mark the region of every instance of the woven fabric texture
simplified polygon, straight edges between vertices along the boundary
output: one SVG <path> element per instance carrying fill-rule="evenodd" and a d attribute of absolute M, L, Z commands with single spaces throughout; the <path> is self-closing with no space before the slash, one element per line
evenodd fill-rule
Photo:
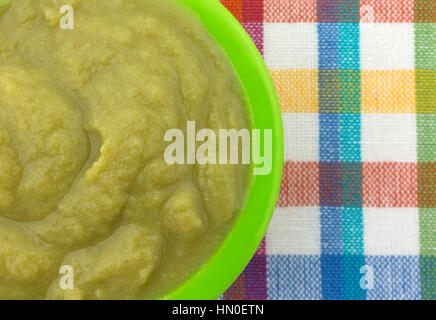
<path fill-rule="evenodd" d="M 285 133 L 285 163 L 279 200 L 271 225 L 258 251 L 242 275 L 224 295 L 223 299 L 436 299 L 436 0 L 221 0 L 223 4 L 230 10 L 246 29 L 262 54 L 273 78 L 281 104 Z"/>

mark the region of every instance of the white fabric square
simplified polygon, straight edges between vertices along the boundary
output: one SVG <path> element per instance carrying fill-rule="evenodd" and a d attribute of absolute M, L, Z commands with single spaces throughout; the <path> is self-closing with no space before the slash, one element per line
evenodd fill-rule
<path fill-rule="evenodd" d="M 408 162 L 417 162 L 417 139 L 416 114 L 362 114 L 361 119 L 361 144 L 362 160 L 365 162 L 381 162 L 385 161 Z"/>
<path fill-rule="evenodd" d="M 414 24 L 406 23 L 398 23 L 393 24 L 389 23 L 362 23 L 360 26 L 361 58 L 361 69 L 366 70 L 370 69 L 375 70 L 414 69 L 415 64 L 414 31 Z"/>
<path fill-rule="evenodd" d="M 419 241 L 419 209 L 415 208 L 363 208 L 364 222 L 364 243 L 366 255 L 419 255 L 420 250 Z"/>
<path fill-rule="evenodd" d="M 264 58 L 267 65 L 270 69 L 317 69 L 318 65 L 318 40 L 317 27 L 315 23 L 265 23 L 264 28 Z"/>
<path fill-rule="evenodd" d="M 317 207 L 289 207 L 287 208 L 277 208 L 267 232 L 266 249 L 267 254 L 288 255 L 317 255 L 321 254 L 320 234 L 320 209 Z"/>
<path fill-rule="evenodd" d="M 318 114 L 312 113 L 283 113 L 282 116 L 284 129 L 285 143 L 285 161 L 289 160 L 296 161 L 319 161 L 319 118 Z"/>

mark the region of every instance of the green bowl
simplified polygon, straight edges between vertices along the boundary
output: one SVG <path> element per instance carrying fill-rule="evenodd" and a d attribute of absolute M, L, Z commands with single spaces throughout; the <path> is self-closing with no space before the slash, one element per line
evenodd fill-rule
<path fill-rule="evenodd" d="M 272 141 L 272 170 L 269 175 L 261 176 L 253 176 L 247 202 L 221 246 L 200 270 L 180 287 L 164 297 L 164 299 L 179 299 L 183 300 L 204 299 L 216 299 L 234 282 L 249 262 L 259 245 L 267 229 L 275 207 L 281 182 L 283 163 L 283 133 L 281 113 L 277 97 L 272 80 L 261 56 L 251 39 L 240 24 L 225 7 L 216 0 L 172 0 L 181 3 L 197 14 L 206 28 L 227 54 L 239 78 L 245 92 L 253 121 L 252 125 L 254 129 L 272 129 L 273 136 Z"/>
<path fill-rule="evenodd" d="M 240 213 L 233 226 L 219 248 L 200 270 L 178 288 L 167 295 L 162 299 L 178 299 L 182 300 L 205 299 L 216 299 L 233 283 L 251 259 L 259 245 L 266 231 L 273 213 L 280 187 L 283 164 L 283 132 L 281 114 L 273 83 L 261 56 L 248 35 L 236 19 L 216 0 L 172 0 L 181 3 L 197 14 L 210 33 L 226 52 L 239 78 L 245 92 L 252 117 L 252 129 L 272 129 L 272 157 L 272 172 L 268 175 L 251 177 L 251 183 L 247 201 L 245 207 Z M 0 6 L 9 2 L 11 0 L 0 0 Z"/>

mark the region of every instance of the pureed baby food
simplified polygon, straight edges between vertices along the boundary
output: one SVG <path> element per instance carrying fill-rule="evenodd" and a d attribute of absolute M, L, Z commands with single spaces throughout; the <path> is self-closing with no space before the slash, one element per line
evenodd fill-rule
<path fill-rule="evenodd" d="M 180 285 L 196 271 L 218 247 L 243 204 L 249 168 L 243 165 L 214 164 L 170 165 L 165 162 L 165 131 L 175 128 L 186 130 L 187 121 L 194 121 L 198 129 L 248 128 L 249 123 L 241 87 L 225 55 L 194 15 L 178 5 L 166 0 L 11 0 L 0 9 L 0 299 L 121 299 L 158 298 Z M 69 10 L 75 14 L 66 21 L 64 15 Z"/>

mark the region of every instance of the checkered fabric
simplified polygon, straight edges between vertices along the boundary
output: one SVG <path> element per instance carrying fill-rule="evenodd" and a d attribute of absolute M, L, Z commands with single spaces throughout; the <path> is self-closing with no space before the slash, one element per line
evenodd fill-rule
<path fill-rule="evenodd" d="M 244 273 L 224 295 L 224 299 L 436 299 L 436 0 L 222 0 L 223 4 L 231 11 L 247 30 L 263 55 L 275 83 L 282 109 L 285 134 L 285 163 L 280 195 L 276 211 L 264 241 Z"/>

